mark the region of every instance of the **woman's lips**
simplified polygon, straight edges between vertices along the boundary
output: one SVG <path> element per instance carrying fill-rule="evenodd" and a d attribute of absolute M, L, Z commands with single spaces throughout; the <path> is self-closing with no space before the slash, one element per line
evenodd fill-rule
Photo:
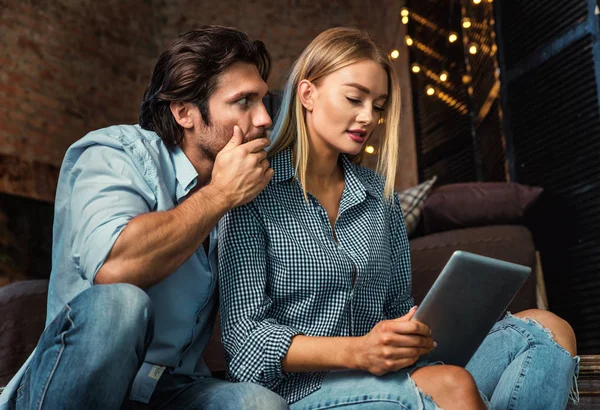
<path fill-rule="evenodd" d="M 363 143 L 365 140 L 366 139 L 366 135 L 361 133 L 355 133 L 348 131 L 347 134 L 351 140 L 352 139 L 355 142 L 359 143 Z"/>

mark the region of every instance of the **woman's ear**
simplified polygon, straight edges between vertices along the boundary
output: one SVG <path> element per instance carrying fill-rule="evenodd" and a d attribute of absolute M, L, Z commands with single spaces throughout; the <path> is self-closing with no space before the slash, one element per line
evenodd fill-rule
<path fill-rule="evenodd" d="M 170 102 L 170 110 L 175 119 L 177 123 L 185 129 L 189 129 L 193 128 L 194 124 L 193 115 L 193 108 L 197 109 L 193 104 L 181 102 Z"/>
<path fill-rule="evenodd" d="M 317 91 L 315 85 L 309 81 L 305 79 L 299 83 L 297 91 L 301 102 L 303 106 L 307 111 L 311 112 L 313 108 L 314 98 Z"/>

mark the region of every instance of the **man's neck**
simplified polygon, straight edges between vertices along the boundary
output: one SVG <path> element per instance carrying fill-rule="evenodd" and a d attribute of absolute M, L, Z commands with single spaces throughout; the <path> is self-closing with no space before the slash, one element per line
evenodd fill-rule
<path fill-rule="evenodd" d="M 215 159 L 208 155 L 196 145 L 187 143 L 185 138 L 181 145 L 182 150 L 198 174 L 196 187 L 199 188 L 204 186 L 210 182 Z"/>

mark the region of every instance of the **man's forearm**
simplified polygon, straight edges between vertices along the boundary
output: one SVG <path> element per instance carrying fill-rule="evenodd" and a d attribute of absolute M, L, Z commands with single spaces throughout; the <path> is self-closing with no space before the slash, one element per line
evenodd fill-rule
<path fill-rule="evenodd" d="M 220 219 L 231 207 L 229 202 L 209 184 L 188 197 L 183 203 L 169 211 L 155 212 L 140 215 L 132 219 L 118 237 L 106 260 L 95 277 L 95 283 L 101 284 L 116 283 L 130 283 L 143 288 L 154 285 L 178 269 L 200 246 Z"/>

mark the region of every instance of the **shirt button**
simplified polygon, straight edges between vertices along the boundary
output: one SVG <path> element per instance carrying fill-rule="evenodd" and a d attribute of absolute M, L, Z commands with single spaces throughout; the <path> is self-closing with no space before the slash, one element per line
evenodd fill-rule
<path fill-rule="evenodd" d="M 201 317 L 197 316 L 195 321 L 197 325 L 199 323 L 200 319 L 200 318 Z"/>
<path fill-rule="evenodd" d="M 181 359 L 178 364 L 178 367 L 182 367 L 183 363 L 183 362 Z"/>

